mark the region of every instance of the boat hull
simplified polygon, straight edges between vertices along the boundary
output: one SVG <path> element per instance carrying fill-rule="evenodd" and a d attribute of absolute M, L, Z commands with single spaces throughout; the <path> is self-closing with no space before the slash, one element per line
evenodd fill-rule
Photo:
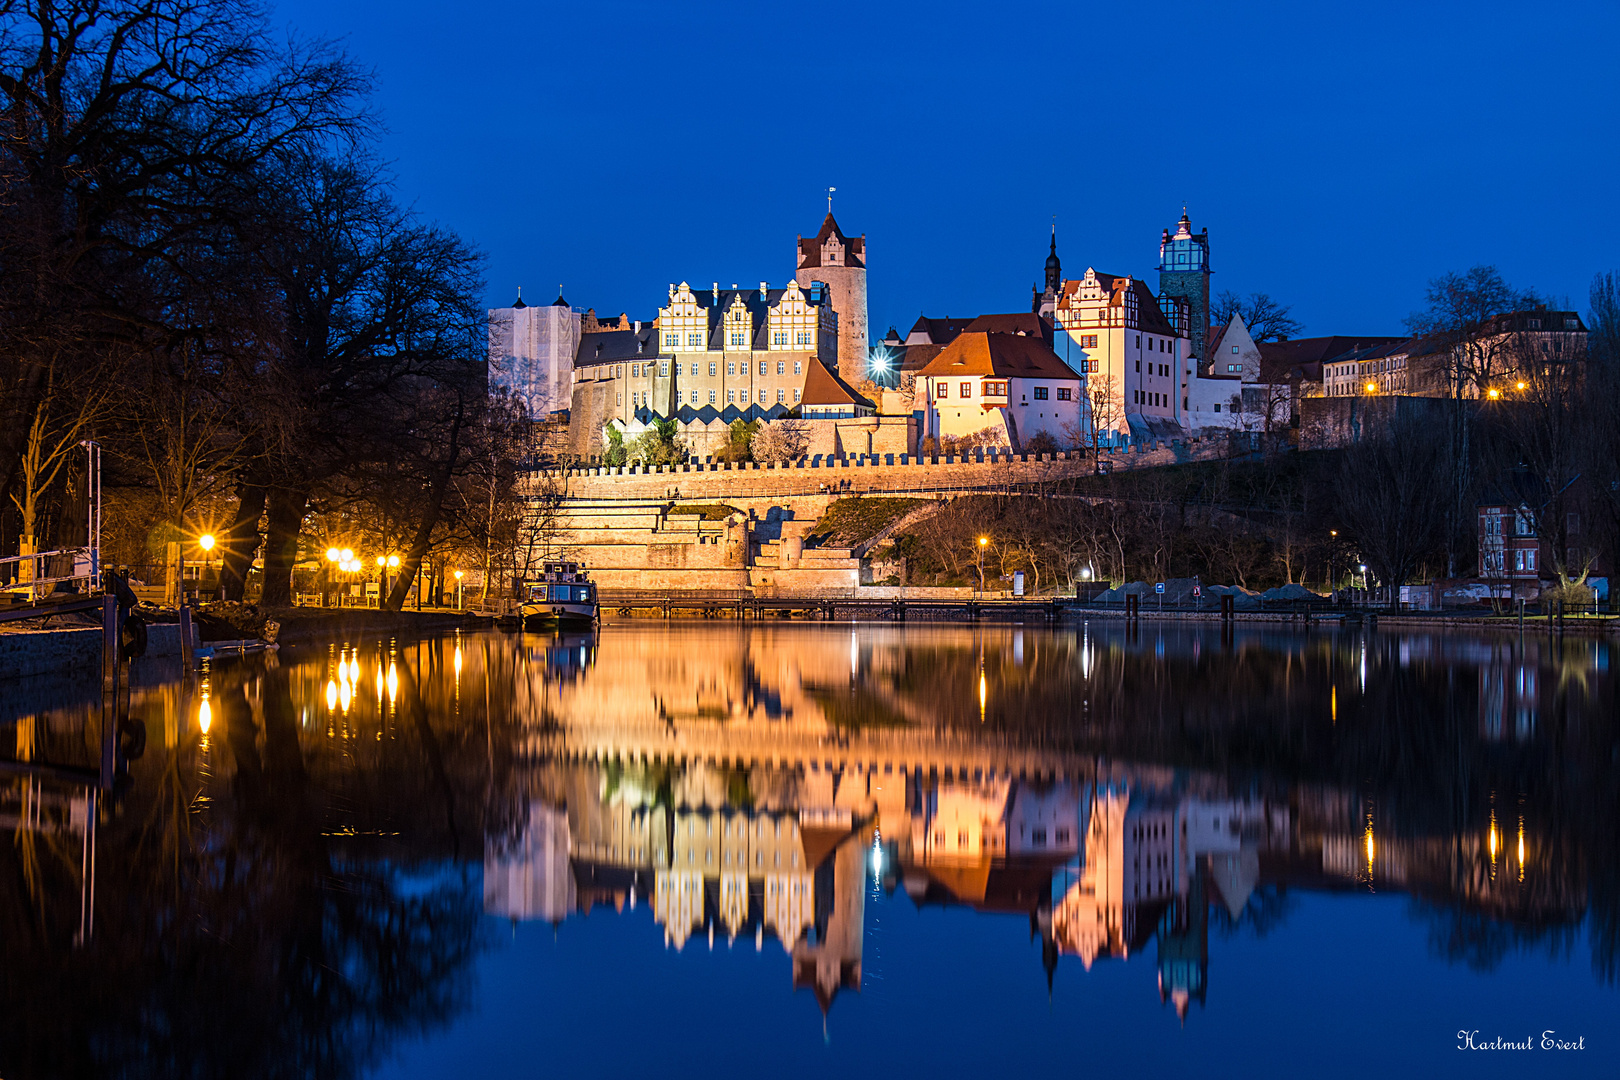
<path fill-rule="evenodd" d="M 536 601 L 523 604 L 520 610 L 524 626 L 592 626 L 597 622 L 598 610 L 596 603 L 558 602 L 546 602 Z"/>

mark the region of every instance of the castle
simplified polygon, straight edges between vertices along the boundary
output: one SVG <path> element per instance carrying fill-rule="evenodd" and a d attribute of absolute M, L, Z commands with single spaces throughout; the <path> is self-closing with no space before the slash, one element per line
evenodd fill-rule
<path fill-rule="evenodd" d="M 528 308 L 520 298 L 511 308 L 491 310 L 490 386 L 510 389 L 538 419 L 568 409 L 571 450 L 585 457 L 600 454 L 608 424 L 631 437 L 658 420 L 674 420 L 696 453 L 712 453 L 734 421 L 769 421 L 794 413 L 810 419 L 855 420 L 871 416 L 876 407 L 845 382 L 864 377 L 868 346 L 865 236 L 847 236 L 829 211 L 816 236 L 797 238 L 794 275 L 783 288 L 762 280 L 756 288 L 671 284 L 654 321 L 604 320 L 572 310 L 561 297 L 547 309 Z"/>

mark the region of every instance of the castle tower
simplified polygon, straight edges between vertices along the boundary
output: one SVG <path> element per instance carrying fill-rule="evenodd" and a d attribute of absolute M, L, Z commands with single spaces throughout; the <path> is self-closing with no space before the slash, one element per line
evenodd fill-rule
<path fill-rule="evenodd" d="M 843 233 L 829 210 L 817 236 L 810 238 L 799 237 L 797 243 L 795 280 L 807 290 L 813 281 L 822 281 L 828 286 L 838 322 L 838 345 L 835 372 L 854 384 L 865 376 L 868 353 L 868 322 L 865 236 L 850 238 Z"/>
<path fill-rule="evenodd" d="M 1167 297 L 1182 301 L 1187 305 L 1190 325 L 1185 328 L 1190 334 L 1192 355 L 1201 363 L 1205 361 L 1210 303 L 1210 266 L 1208 232 L 1207 227 L 1196 235 L 1192 232 L 1190 220 L 1184 210 L 1173 235 L 1167 228 L 1162 234 L 1159 266 L 1161 307 L 1167 316 L 1171 316 L 1177 305 L 1162 300 Z"/>

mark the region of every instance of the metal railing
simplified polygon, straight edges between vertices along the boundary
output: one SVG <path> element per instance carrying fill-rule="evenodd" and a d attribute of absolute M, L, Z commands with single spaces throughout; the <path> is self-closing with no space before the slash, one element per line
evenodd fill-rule
<path fill-rule="evenodd" d="M 31 595 L 38 586 L 81 581 L 95 582 L 98 577 L 93 549 L 86 547 L 75 547 L 0 558 L 0 575 L 4 575 L 4 567 L 16 566 L 17 576 L 2 587 L 9 591 L 29 590 Z M 75 573 L 59 576 L 50 576 L 46 560 L 64 558 L 71 558 Z M 24 564 L 28 564 L 29 573 L 25 579 L 22 572 Z"/>

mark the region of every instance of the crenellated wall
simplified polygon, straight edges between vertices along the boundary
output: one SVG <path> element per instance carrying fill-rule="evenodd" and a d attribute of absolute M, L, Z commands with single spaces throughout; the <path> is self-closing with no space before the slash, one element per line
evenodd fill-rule
<path fill-rule="evenodd" d="M 566 476 L 566 493 L 569 499 L 661 499 L 729 501 L 839 493 L 921 493 L 994 490 L 1010 485 L 1029 485 L 1092 473 L 1090 456 L 1076 452 L 1041 455 L 1018 455 L 988 450 L 925 460 L 902 454 L 877 454 L 859 457 L 814 456 L 785 466 L 711 462 L 665 466 L 629 466 L 570 469 Z M 1230 445 L 1226 439 L 1206 439 L 1133 447 L 1104 455 L 1105 469 L 1122 470 L 1227 457 Z"/>

